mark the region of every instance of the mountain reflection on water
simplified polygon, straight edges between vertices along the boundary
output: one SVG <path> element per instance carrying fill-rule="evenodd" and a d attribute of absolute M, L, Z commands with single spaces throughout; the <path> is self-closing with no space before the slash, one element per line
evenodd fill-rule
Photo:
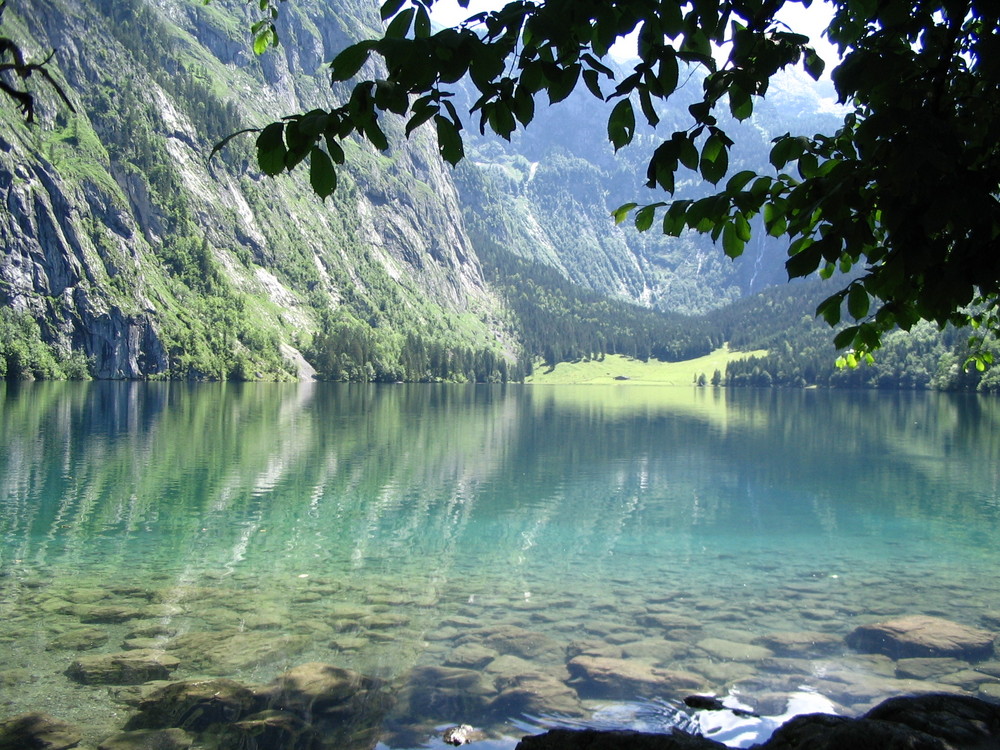
<path fill-rule="evenodd" d="M 778 715 L 799 688 L 821 692 L 847 713 L 913 685 L 887 657 L 852 654 L 842 639 L 855 625 L 899 614 L 931 614 L 981 628 L 999 624 L 997 532 L 1000 520 L 1000 409 L 995 399 L 948 394 L 797 392 L 613 386 L 253 385 L 101 382 L 0 385 L 0 718 L 45 706 L 98 740 L 120 727 L 135 705 L 119 686 L 80 686 L 64 673 L 81 656 L 146 647 L 163 650 L 180 660 L 170 679 L 220 675 L 259 685 L 304 662 L 324 662 L 386 680 L 405 697 L 385 716 L 386 742 L 422 744 L 444 723 L 476 723 L 498 738 L 542 712 L 585 718 L 607 702 L 677 698 L 683 691 L 735 692 Z M 434 702 L 438 669 L 476 672 L 475 700 Z M 814 633 L 813 649 L 783 652 L 775 634 Z M 999 680 L 984 670 L 982 682 L 926 683 L 975 694 Z"/>

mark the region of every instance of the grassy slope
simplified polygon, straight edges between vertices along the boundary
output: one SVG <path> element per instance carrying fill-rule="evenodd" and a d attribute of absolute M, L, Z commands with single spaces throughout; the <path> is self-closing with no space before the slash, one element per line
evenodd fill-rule
<path fill-rule="evenodd" d="M 704 373 L 709 380 L 716 369 L 723 373 L 729 360 L 765 355 L 766 351 L 739 352 L 731 351 L 725 346 L 703 357 L 679 362 L 662 362 L 652 359 L 646 362 L 617 355 L 608 355 L 603 360 L 579 361 L 557 364 L 555 368 L 539 369 L 524 382 L 544 385 L 567 384 L 610 384 L 651 385 L 691 385 L 699 374 Z M 621 376 L 628 380 L 618 380 Z"/>

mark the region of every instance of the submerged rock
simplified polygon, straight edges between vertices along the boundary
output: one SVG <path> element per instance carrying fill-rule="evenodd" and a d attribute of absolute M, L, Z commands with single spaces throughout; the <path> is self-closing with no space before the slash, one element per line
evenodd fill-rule
<path fill-rule="evenodd" d="M 497 651 L 475 643 L 467 643 L 457 647 L 450 652 L 443 662 L 445 666 L 469 669 L 482 669 L 499 656 Z"/>
<path fill-rule="evenodd" d="M 860 652 L 885 654 L 895 659 L 918 657 L 957 657 L 968 661 L 988 659 L 994 652 L 994 634 L 941 618 L 922 615 L 912 615 L 896 619 L 857 627 L 845 639 L 848 645 Z"/>
<path fill-rule="evenodd" d="M 27 713 L 0 722 L 0 750 L 66 750 L 77 746 L 81 740 L 81 735 L 77 728 L 67 723 L 43 713 Z"/>
<path fill-rule="evenodd" d="M 567 667 L 579 692 L 583 694 L 604 697 L 618 697 L 623 695 L 660 696 L 705 689 L 705 679 L 692 673 L 660 668 L 636 660 L 580 655 L 568 661 Z"/>
<path fill-rule="evenodd" d="M 353 699 L 360 694 L 366 694 L 380 689 L 384 685 L 381 681 L 350 670 L 319 662 L 311 662 L 291 669 L 276 677 L 273 682 L 257 691 L 258 697 L 270 707 L 316 714 L 321 714 Z"/>
<path fill-rule="evenodd" d="M 513 655 L 527 660 L 540 661 L 561 662 L 565 657 L 565 646 L 546 634 L 511 625 L 505 625 L 479 631 L 463 638 L 459 644 L 476 643 L 493 650 L 502 655 Z"/>
<path fill-rule="evenodd" d="M 496 683 L 501 692 L 493 701 L 490 708 L 491 712 L 500 717 L 523 715 L 533 715 L 556 714 L 564 716 L 580 716 L 585 714 L 577 693 L 567 685 L 565 681 L 547 673 L 535 670 L 519 674 L 496 678 Z"/>
<path fill-rule="evenodd" d="M 124 652 L 94 655 L 81 657 L 74 661 L 66 671 L 67 676 L 81 684 L 101 684 L 122 685 L 139 684 L 153 680 L 164 680 L 180 665 L 180 660 L 162 651 L 147 649 L 137 649 Z"/>
<path fill-rule="evenodd" d="M 843 640 L 834 634 L 811 631 L 798 631 L 796 632 L 779 632 L 771 633 L 758 637 L 755 642 L 773 651 L 777 656 L 798 658 L 828 655 L 843 650 Z"/>
<path fill-rule="evenodd" d="M 104 630 L 97 628 L 78 628 L 63 633 L 53 638 L 46 646 L 46 650 L 72 650 L 79 651 L 91 649 L 104 644 L 109 640 L 109 636 Z"/>
<path fill-rule="evenodd" d="M 314 662 L 298 666 L 278 676 L 272 683 L 257 690 L 257 699 L 269 710 L 295 714 L 309 724 L 314 731 L 318 747 L 342 750 L 367 749 L 375 745 L 382 723 L 393 702 L 382 681 L 353 671 L 322 663 Z M 292 731 L 291 725 L 281 723 L 268 715 L 255 718 L 256 723 L 242 726 L 243 732 L 263 732 L 269 736 Z M 307 750 L 313 747 L 310 733 L 295 735 L 295 745 L 278 744 L 272 746 L 299 750 Z"/>
<path fill-rule="evenodd" d="M 75 608 L 75 612 L 78 616 L 81 622 L 89 624 L 111 624 L 120 623 L 149 616 L 144 610 L 133 607 L 121 605 L 82 605 Z"/>
<path fill-rule="evenodd" d="M 245 750 L 249 748 L 281 748 L 281 750 L 320 750 L 323 746 L 321 738 L 314 728 L 297 715 L 275 710 L 271 710 L 252 715 L 229 725 L 221 732 L 217 750 Z"/>
<path fill-rule="evenodd" d="M 399 705 L 396 712 L 409 718 L 418 717 L 447 721 L 453 721 L 458 718 L 477 720 L 486 714 L 498 693 L 490 677 L 477 670 L 432 666 L 419 666 L 407 673 L 399 693 Z"/>
<path fill-rule="evenodd" d="M 968 663 L 959 659 L 948 657 L 915 657 L 902 659 L 896 661 L 895 670 L 896 677 L 904 679 L 933 680 L 968 668 Z"/>
<path fill-rule="evenodd" d="M 179 728 L 139 730 L 118 733 L 98 743 L 98 750 L 187 750 L 192 746 L 194 739 L 190 734 Z"/>
<path fill-rule="evenodd" d="M 176 637 L 165 644 L 165 648 L 177 654 L 183 659 L 186 668 L 210 674 L 229 674 L 285 659 L 305 649 L 311 640 L 304 636 L 290 636 L 264 631 L 241 632 L 233 630 L 220 632 L 192 632 Z"/>
<path fill-rule="evenodd" d="M 775 656 L 771 650 L 763 646 L 736 642 L 720 638 L 706 638 L 697 642 L 697 646 L 714 658 L 726 661 L 758 661 Z"/>
<path fill-rule="evenodd" d="M 201 732 L 216 724 L 232 722 L 258 710 L 257 695 L 249 688 L 229 679 L 220 678 L 203 680 L 187 680 L 168 684 L 153 691 L 139 702 L 139 714 L 132 717 L 126 725 L 127 730 L 150 728 L 164 728 L 177 727 L 193 732 Z"/>

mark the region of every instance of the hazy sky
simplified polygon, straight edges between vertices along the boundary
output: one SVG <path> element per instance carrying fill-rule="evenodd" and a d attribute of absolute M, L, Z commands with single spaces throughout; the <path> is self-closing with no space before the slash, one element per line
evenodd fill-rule
<path fill-rule="evenodd" d="M 827 63 L 827 76 L 837 58 L 836 49 L 821 35 L 832 15 L 832 5 L 824 0 L 816 0 L 809 9 L 805 9 L 797 3 L 788 3 L 779 15 L 779 19 L 788 25 L 791 30 L 809 36 L 818 53 Z M 444 25 L 452 26 L 476 13 L 504 6 L 504 0 L 471 0 L 468 10 L 461 8 L 455 0 L 439 0 L 433 7 L 432 15 L 435 21 Z M 616 57 L 624 58 L 634 54 L 634 41 L 630 44 L 623 40 L 617 51 Z"/>

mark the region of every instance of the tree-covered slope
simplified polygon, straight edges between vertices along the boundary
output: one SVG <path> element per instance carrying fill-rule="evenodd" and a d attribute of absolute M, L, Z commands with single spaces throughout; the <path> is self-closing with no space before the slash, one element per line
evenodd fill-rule
<path fill-rule="evenodd" d="M 513 133 L 509 142 L 489 133 L 477 137 L 475 117 L 466 140 L 469 159 L 483 171 L 486 179 L 461 190 L 466 211 L 492 223 L 493 232 L 504 237 L 503 245 L 519 255 L 554 267 L 567 279 L 583 287 L 663 311 L 698 315 L 786 280 L 787 245 L 759 230 L 741 257 L 731 261 L 709 237 L 691 231 L 678 239 L 657 231 L 637 232 L 630 221 L 616 227 L 608 219 L 612 211 L 629 201 L 648 202 L 665 199 L 663 192 L 645 187 L 648 155 L 669 131 L 680 126 L 701 91 L 701 76 L 688 70 L 688 79 L 668 108 L 661 108 L 657 131 L 640 122 L 632 143 L 616 152 L 605 136 L 611 104 L 603 104 L 584 90 L 578 90 L 556 108 L 537 109 L 531 126 Z M 730 159 L 732 173 L 745 169 L 767 172 L 772 139 L 788 132 L 833 132 L 840 122 L 829 85 L 812 85 L 791 72 L 777 80 L 767 101 L 761 102 L 750 119 L 741 123 L 727 118 L 725 126 L 736 142 Z M 677 198 L 702 197 L 712 187 L 691 178 L 678 185 Z M 502 216 L 496 213 L 497 204 L 503 205 Z"/>
<path fill-rule="evenodd" d="M 321 106 L 332 94 L 322 64 L 351 40 L 372 33 L 378 24 L 377 5 L 369 0 L 309 1 L 290 3 L 278 22 L 283 45 L 256 58 L 249 46 L 250 7 L 238 0 L 147 2 L 143 0 L 30 0 L 8 10 L 3 25 L 36 60 L 56 49 L 51 68 L 77 109 L 71 113 L 47 90 L 39 88 L 38 123 L 26 126 L 12 106 L 0 107 L 0 300 L 6 328 L 24 340 L 8 375 L 52 375 L 32 353 L 43 341 L 55 358 L 71 360 L 69 375 L 80 371 L 80 354 L 89 359 L 96 377 L 284 378 L 311 371 L 302 354 L 339 376 L 420 379 L 424 377 L 466 378 L 474 373 L 470 358 L 488 353 L 498 361 L 518 350 L 497 297 L 491 292 L 460 221 L 457 194 L 432 141 L 422 134 L 396 139 L 388 154 L 361 145 L 351 148 L 336 196 L 323 203 L 311 193 L 307 174 L 275 181 L 262 176 L 252 160 L 252 135 L 236 140 L 210 161 L 212 145 L 239 128 L 263 125 L 271 113 Z M 408 341 L 451 351 L 448 361 L 411 373 L 403 361 Z M 334 328 L 349 338 L 366 340 L 366 351 L 338 349 L 328 333 Z"/>

